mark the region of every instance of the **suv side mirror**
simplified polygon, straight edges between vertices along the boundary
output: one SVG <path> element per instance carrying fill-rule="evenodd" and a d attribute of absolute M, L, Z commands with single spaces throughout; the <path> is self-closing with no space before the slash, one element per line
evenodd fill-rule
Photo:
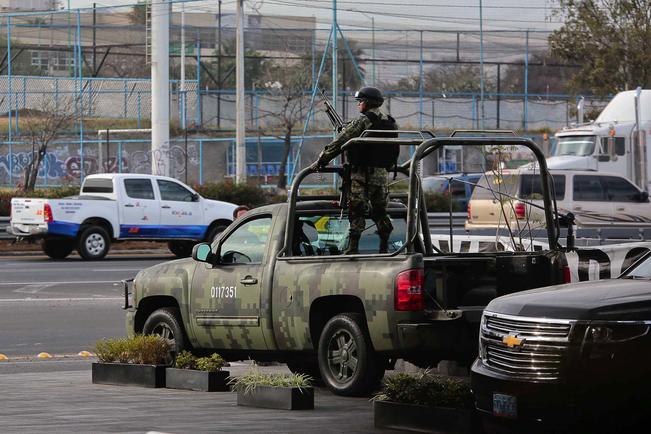
<path fill-rule="evenodd" d="M 192 258 L 196 261 L 210 263 L 214 261 L 215 256 L 212 251 L 210 244 L 206 243 L 199 243 L 193 247 L 192 254 Z"/>
<path fill-rule="evenodd" d="M 200 199 L 200 195 L 197 193 L 193 193 L 192 198 L 192 202 L 198 202 Z"/>
<path fill-rule="evenodd" d="M 649 193 L 645 191 L 641 191 L 638 195 L 637 197 L 639 202 L 648 202 L 649 200 Z"/>

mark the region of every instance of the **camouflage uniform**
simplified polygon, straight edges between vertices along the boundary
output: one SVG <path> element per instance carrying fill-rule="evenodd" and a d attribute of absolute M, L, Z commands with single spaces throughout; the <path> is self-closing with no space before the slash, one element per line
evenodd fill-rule
<path fill-rule="evenodd" d="M 367 205 L 370 204 L 370 214 L 377 227 L 377 231 L 380 238 L 380 252 L 385 253 L 387 249 L 387 242 L 393 227 L 386 211 L 388 199 L 387 169 L 378 167 L 351 166 L 350 190 L 348 196 L 349 219 L 350 223 L 349 232 L 349 247 L 345 253 L 356 253 L 357 244 L 365 227 L 365 213 Z M 318 164 L 323 166 L 341 153 L 341 147 L 349 140 L 359 136 L 366 130 L 372 128 L 372 122 L 363 114 L 349 123 L 324 150 L 319 157 Z M 382 119 L 387 119 L 387 115 L 380 112 L 379 108 L 371 108 L 366 112 L 372 112 Z"/>

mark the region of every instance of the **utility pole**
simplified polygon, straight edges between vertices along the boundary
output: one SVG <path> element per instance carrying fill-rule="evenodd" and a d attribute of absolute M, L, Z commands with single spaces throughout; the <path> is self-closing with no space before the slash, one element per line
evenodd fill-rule
<path fill-rule="evenodd" d="M 337 5 L 336 0 L 333 0 L 333 8 L 332 39 L 333 46 L 332 47 L 332 98 L 333 106 L 337 111 L 338 78 L 337 75 L 338 70 L 337 63 L 338 52 L 337 43 Z"/>
<path fill-rule="evenodd" d="M 485 114 L 484 107 L 484 73 L 483 38 L 483 11 L 482 0 L 479 0 L 480 29 L 480 100 L 481 118 L 480 127 L 483 131 L 484 127 Z"/>
<path fill-rule="evenodd" d="M 218 79 L 217 108 L 217 128 L 220 129 L 221 119 L 221 101 L 222 79 L 222 47 L 221 43 L 222 31 L 221 27 L 222 11 L 221 13 L 222 0 L 219 0 L 218 5 L 218 34 L 217 47 Z"/>
<path fill-rule="evenodd" d="M 247 174 L 246 169 L 246 148 L 245 125 L 244 76 L 244 40 L 243 29 L 244 25 L 243 0 L 237 0 L 237 20 L 236 43 L 236 162 L 236 184 L 242 184 L 246 183 Z"/>
<path fill-rule="evenodd" d="M 151 4 L 151 33 L 152 37 L 151 80 L 151 121 L 152 131 L 151 135 L 152 147 L 152 174 L 170 176 L 169 157 L 169 31 L 170 5 L 167 0 L 153 0 Z"/>
<path fill-rule="evenodd" d="M 93 56 L 92 60 L 93 64 L 93 72 L 92 74 L 94 78 L 97 74 L 96 63 L 96 3 L 93 3 Z"/>
<path fill-rule="evenodd" d="M 180 57 L 181 61 L 180 78 L 180 92 L 181 114 L 181 127 L 186 130 L 186 134 L 187 136 L 186 113 L 186 99 L 185 68 L 186 64 L 185 41 L 185 8 L 184 3 L 181 3 L 181 53 Z M 187 160 L 187 154 L 186 157 Z"/>

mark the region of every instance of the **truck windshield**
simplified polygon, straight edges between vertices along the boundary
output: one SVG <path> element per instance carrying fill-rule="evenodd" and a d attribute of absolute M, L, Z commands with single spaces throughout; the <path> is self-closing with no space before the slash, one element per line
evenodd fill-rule
<path fill-rule="evenodd" d="M 559 137 L 556 144 L 553 156 L 565 156 L 567 155 L 588 156 L 593 154 L 595 149 L 595 136 L 568 136 L 564 137 Z"/>

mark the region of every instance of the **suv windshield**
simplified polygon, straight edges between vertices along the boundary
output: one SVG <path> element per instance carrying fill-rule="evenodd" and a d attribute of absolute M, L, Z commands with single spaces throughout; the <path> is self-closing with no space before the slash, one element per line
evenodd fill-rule
<path fill-rule="evenodd" d="M 568 136 L 564 137 L 559 137 L 555 147 L 555 151 L 553 152 L 553 156 L 578 155 L 579 156 L 588 156 L 594 154 L 595 144 L 595 136 Z"/>

